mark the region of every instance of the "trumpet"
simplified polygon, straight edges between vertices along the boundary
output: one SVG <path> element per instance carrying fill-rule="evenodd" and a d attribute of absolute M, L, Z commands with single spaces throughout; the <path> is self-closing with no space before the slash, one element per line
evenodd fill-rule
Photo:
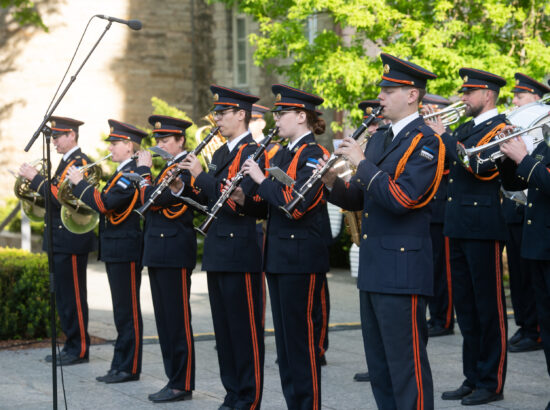
<path fill-rule="evenodd" d="M 314 186 L 336 163 L 342 156 L 332 153 L 330 157 L 322 168 L 315 170 L 305 183 L 301 186 L 299 190 L 294 189 L 292 193 L 296 195 L 292 200 L 285 205 L 278 207 L 284 212 L 288 218 L 293 219 L 293 213 L 296 207 L 301 201 L 305 199 L 305 196 Z M 368 115 L 363 122 L 354 132 L 351 136 L 355 141 L 361 136 L 376 117 L 382 110 L 381 106 L 374 109 L 368 106 L 367 111 Z"/>
<path fill-rule="evenodd" d="M 535 137 L 532 142 L 534 147 L 543 141 L 550 146 L 550 120 L 510 134 L 500 133 L 494 139 L 487 143 L 476 147 L 466 148 L 461 144 L 457 145 L 458 156 L 465 167 L 470 167 L 470 158 L 475 155 L 478 156 L 477 161 L 480 165 L 487 162 L 496 162 L 497 159 L 501 158 L 505 155 L 499 150 L 493 153 L 486 158 L 481 158 L 479 157 L 481 153 L 494 147 L 499 145 L 504 142 L 513 138 L 520 136 L 538 128 L 542 128 L 542 136 Z"/>
<path fill-rule="evenodd" d="M 440 117 L 443 125 L 447 126 L 455 123 L 459 121 L 465 114 L 466 105 L 462 101 L 458 101 L 437 112 L 431 112 L 428 114 L 422 116 L 424 120 L 430 119 L 436 117 Z"/>

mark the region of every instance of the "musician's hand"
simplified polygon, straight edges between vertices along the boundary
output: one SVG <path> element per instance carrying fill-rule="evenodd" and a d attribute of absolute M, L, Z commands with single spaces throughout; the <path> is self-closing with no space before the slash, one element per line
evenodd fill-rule
<path fill-rule="evenodd" d="M 257 163 L 253 159 L 249 158 L 245 162 L 242 167 L 243 174 L 250 176 L 251 179 L 258 184 L 261 184 L 266 178 L 264 174 Z"/>
<path fill-rule="evenodd" d="M 38 173 L 38 172 L 34 167 L 27 163 L 23 163 L 20 168 L 19 171 L 19 175 L 29 180 L 30 182 Z"/>
<path fill-rule="evenodd" d="M 137 153 L 137 160 L 136 162 L 138 167 L 141 166 L 145 166 L 151 168 L 152 166 L 152 156 L 150 152 L 146 150 L 139 150 Z"/>
<path fill-rule="evenodd" d="M 203 172 L 203 170 L 202 166 L 200 162 L 195 155 L 190 153 L 186 157 L 183 161 L 178 164 L 179 169 L 185 169 L 189 171 L 194 178 L 198 177 L 199 174 Z"/>
<path fill-rule="evenodd" d="M 232 200 L 241 206 L 243 206 L 245 201 L 245 195 L 241 187 L 240 186 L 235 189 L 230 197 Z"/>
<path fill-rule="evenodd" d="M 519 164 L 524 158 L 528 154 L 526 146 L 522 138 L 518 136 L 510 139 L 500 144 L 500 151 L 517 164 Z"/>
<path fill-rule="evenodd" d="M 183 183 L 181 179 L 179 178 L 175 178 L 169 185 L 170 190 L 175 194 L 179 193 L 182 189 L 183 187 Z"/>
<path fill-rule="evenodd" d="M 331 168 L 322 176 L 321 180 L 328 188 L 332 188 L 338 176 L 338 172 L 333 168 Z M 319 159 L 319 163 L 317 165 L 317 170 L 320 170 L 325 164 L 328 159 L 328 155 L 324 155 L 322 159 Z"/>
<path fill-rule="evenodd" d="M 441 135 L 446 132 L 446 128 L 442 121 L 440 116 L 435 116 L 425 120 L 426 125 L 428 125 L 436 134 Z"/>
<path fill-rule="evenodd" d="M 72 166 L 68 169 L 67 173 L 67 177 L 71 182 L 73 185 L 77 185 L 83 178 L 82 174 L 76 167 Z"/>
<path fill-rule="evenodd" d="M 342 141 L 335 153 L 344 156 L 349 162 L 355 166 L 357 166 L 361 161 L 365 159 L 364 155 L 363 150 L 359 144 L 351 137 L 347 136 Z"/>

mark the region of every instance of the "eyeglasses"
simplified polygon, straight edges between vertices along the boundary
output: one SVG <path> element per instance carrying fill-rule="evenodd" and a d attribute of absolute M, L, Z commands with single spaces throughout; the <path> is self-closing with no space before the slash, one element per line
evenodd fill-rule
<path fill-rule="evenodd" d="M 230 108 L 225 110 L 219 111 L 214 111 L 212 115 L 213 115 L 214 119 L 220 119 L 226 114 L 230 112 L 234 112 L 233 108 Z"/>
<path fill-rule="evenodd" d="M 275 120 L 277 120 L 284 115 L 291 112 L 298 112 L 295 110 L 286 110 L 282 111 L 277 111 L 273 112 L 273 116 Z"/>

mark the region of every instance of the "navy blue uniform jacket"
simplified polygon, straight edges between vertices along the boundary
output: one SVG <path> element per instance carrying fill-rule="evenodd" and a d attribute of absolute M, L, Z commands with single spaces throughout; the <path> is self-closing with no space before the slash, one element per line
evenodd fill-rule
<path fill-rule="evenodd" d="M 195 267 L 197 247 L 195 230 L 193 224 L 193 210 L 172 194 L 168 187 L 161 195 L 156 198 L 154 205 L 150 207 L 145 217 L 143 266 L 186 268 L 191 270 Z M 152 185 L 147 185 L 141 188 L 140 197 L 142 205 L 147 200 L 161 182 L 161 178 L 173 164 L 164 166 Z M 137 173 L 145 177 L 150 175 L 150 169 L 146 167 L 138 167 Z M 177 162 L 182 161 L 186 156 L 182 156 Z"/>
<path fill-rule="evenodd" d="M 285 189 L 285 185 L 274 179 L 268 177 L 259 185 L 257 193 L 269 203 L 269 216 L 267 222 L 267 233 L 265 253 L 264 271 L 271 273 L 301 274 L 329 272 L 329 264 L 328 247 L 330 239 L 330 230 L 326 202 L 320 181 L 305 197 L 296 208 L 293 219 L 288 218 L 279 207 L 289 202 L 295 197 Z M 307 180 L 315 170 L 316 164 L 325 151 L 316 143 L 314 135 L 310 133 L 301 140 L 291 152 L 286 148 L 280 149 L 272 161 L 272 166 L 277 166 L 282 170 L 288 173 L 288 169 L 300 148 L 304 146 L 297 160 L 296 167 L 295 188 L 299 189 Z"/>
<path fill-rule="evenodd" d="M 469 169 L 465 168 L 460 162 L 457 151 L 457 142 L 462 143 L 467 149 L 476 146 L 480 140 L 498 126 L 505 123 L 506 117 L 502 114 L 491 118 L 475 126 L 473 120 L 463 124 L 456 129 L 452 136 L 447 133 L 442 134 L 442 138 L 445 144 L 447 156 L 450 162 L 450 168 L 447 193 L 447 203 L 445 211 L 444 235 L 453 238 L 489 240 L 507 240 L 507 233 L 501 207 L 500 188 L 501 181 L 498 175 L 491 179 L 479 179 L 488 178 L 497 171 L 494 163 L 489 161 L 483 164 L 478 163 L 475 157 L 471 158 L 471 165 Z M 481 158 L 485 158 L 499 148 L 495 147 L 482 153 Z"/>
<path fill-rule="evenodd" d="M 97 249 L 97 238 L 93 231 L 83 234 L 74 234 L 67 230 L 62 223 L 60 214 L 61 206 L 57 199 L 57 188 L 64 178 L 69 167 L 73 166 L 80 167 L 90 163 L 89 158 L 78 148 L 68 157 L 67 161 L 62 160 L 59 165 L 52 179 L 51 191 L 52 193 L 52 228 L 53 252 L 57 253 L 78 254 L 86 254 Z M 44 196 L 45 194 L 45 180 L 42 175 L 37 174 L 30 184 L 30 188 Z M 47 232 L 44 228 L 43 243 L 43 250 L 47 251 Z"/>
<path fill-rule="evenodd" d="M 387 126 L 379 128 L 367 145 L 365 152 L 366 160 L 361 161 L 350 183 L 337 179 L 330 193 L 329 200 L 342 208 L 349 210 L 363 210 L 358 285 L 359 290 L 380 293 L 433 295 L 433 263 L 430 230 L 431 210 L 429 206 L 413 207 L 420 204 L 435 180 L 441 151 L 443 156 L 445 148 L 421 117 L 411 121 L 396 137 L 384 151 L 384 136 Z M 400 176 L 395 178 L 396 167 L 418 134 L 423 135 L 412 152 Z M 441 159 L 441 171 L 444 166 Z"/>
<path fill-rule="evenodd" d="M 525 220 L 523 226 L 523 237 L 521 255 L 524 258 L 538 260 L 550 260 L 550 148 L 544 143 L 540 143 L 531 155 L 527 155 L 518 166 L 508 158 L 499 165 L 504 188 L 508 190 L 519 190 L 528 189 L 527 202 L 525 209 Z"/>
<path fill-rule="evenodd" d="M 124 172 L 134 172 L 137 164 L 132 159 L 120 172 L 116 172 L 107 182 L 104 189 L 100 192 L 84 180 L 80 181 L 73 189 L 73 194 L 94 209 L 100 213 L 99 235 L 100 239 L 99 259 L 105 262 L 140 262 L 142 250 L 142 234 L 139 215 L 130 209 L 129 214 L 121 223 L 115 225 L 111 221 L 112 214 L 116 217 L 128 210 L 134 200 L 137 202 L 136 192 L 139 196 L 138 188 L 131 182 L 120 175 Z"/>
<path fill-rule="evenodd" d="M 266 205 L 262 201 L 248 200 L 244 207 L 240 207 L 232 201 L 228 201 L 219 212 L 217 218 L 212 224 L 204 241 L 204 251 L 202 261 L 202 269 L 207 271 L 230 272 L 260 272 L 262 264 L 260 248 L 256 238 L 256 216 L 264 214 Z M 258 146 L 249 132 L 228 155 L 226 144 L 216 151 L 209 166 L 209 171 L 200 173 L 194 182 L 194 186 L 201 190 L 201 197 L 207 201 L 208 207 L 212 207 L 221 194 L 221 189 L 224 184 L 223 180 L 227 178 L 230 166 L 236 158 L 238 153 L 243 146 L 239 163 L 239 170 L 249 156 L 253 155 Z M 246 176 L 241 184 L 245 192 L 249 192 L 248 186 L 254 182 Z M 263 155 L 260 161 L 263 169 Z"/>

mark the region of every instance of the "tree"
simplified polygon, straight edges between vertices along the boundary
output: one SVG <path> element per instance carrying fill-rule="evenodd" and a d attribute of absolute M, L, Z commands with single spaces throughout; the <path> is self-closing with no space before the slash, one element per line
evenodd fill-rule
<path fill-rule="evenodd" d="M 36 26 L 48 31 L 48 30 L 35 6 L 34 2 L 30 0 L 0 0 L 0 7 L 7 10 L 14 20 L 16 22 L 21 26 L 30 25 Z"/>
<path fill-rule="evenodd" d="M 253 17 L 259 24 L 259 32 L 250 35 L 250 42 L 256 46 L 254 58 L 256 64 L 265 66 L 286 77 L 291 85 L 302 87 L 320 95 L 325 99 L 324 107 L 350 110 L 354 118 L 359 118 L 361 112 L 355 107 L 360 100 L 375 97 L 382 70 L 379 52 L 384 51 L 418 64 L 438 74 L 438 79 L 429 82 L 428 91 L 445 96 L 455 95 L 461 83 L 458 73 L 459 67 L 473 67 L 493 72 L 507 78 L 509 87 L 500 95 L 504 98 L 509 98 L 514 74 L 517 70 L 541 80 L 550 66 L 549 0 L 421 0 L 415 1 L 397 0 L 218 0 L 232 6 L 236 4 L 241 11 Z M 313 41 L 309 41 L 306 27 L 311 18 L 317 18 L 324 29 L 319 31 Z M 343 28 L 352 35 L 342 37 Z"/>

